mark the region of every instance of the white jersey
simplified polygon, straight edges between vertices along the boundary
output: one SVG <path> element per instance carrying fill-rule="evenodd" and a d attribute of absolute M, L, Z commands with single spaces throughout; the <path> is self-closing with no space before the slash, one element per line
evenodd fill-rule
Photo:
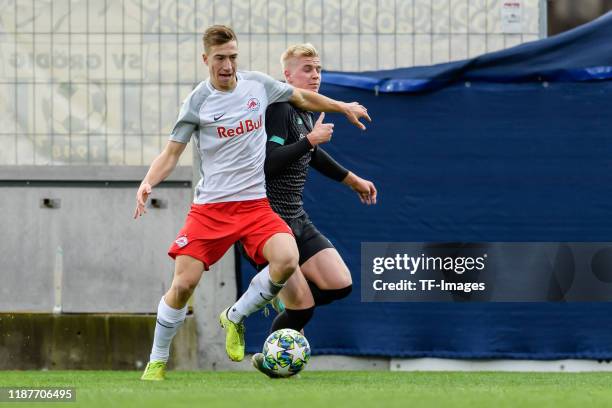
<path fill-rule="evenodd" d="M 217 91 L 211 84 L 209 79 L 200 83 L 184 101 L 176 124 L 170 136 L 170 140 L 182 143 L 188 143 L 193 133 L 201 159 L 201 178 L 195 190 L 194 203 L 199 204 L 222 202 L 252 200 L 266 197 L 264 166 L 267 137 L 265 131 L 265 112 L 268 105 L 275 102 L 289 101 L 294 87 L 258 72 L 241 71 L 237 73 L 237 85 L 231 92 Z"/>

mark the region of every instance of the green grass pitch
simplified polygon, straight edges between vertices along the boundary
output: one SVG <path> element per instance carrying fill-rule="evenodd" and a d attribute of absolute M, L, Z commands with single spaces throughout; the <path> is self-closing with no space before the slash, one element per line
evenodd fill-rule
<path fill-rule="evenodd" d="M 0 387 L 76 387 L 77 402 L 68 403 L 0 403 L 0 408 L 7 406 L 78 407 L 161 407 L 268 407 L 328 407 L 332 408 L 349 407 L 495 407 L 585 407 L 612 406 L 612 373 L 552 373 L 410 372 L 310 372 L 306 370 L 298 379 L 271 380 L 255 372 L 169 372 L 167 381 L 157 383 L 139 381 L 140 372 L 112 371 L 0 371 Z"/>

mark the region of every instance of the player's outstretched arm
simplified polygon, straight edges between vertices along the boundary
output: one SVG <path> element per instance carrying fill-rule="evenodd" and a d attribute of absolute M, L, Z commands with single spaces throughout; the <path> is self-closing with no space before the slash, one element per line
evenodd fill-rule
<path fill-rule="evenodd" d="M 366 129 L 365 125 L 359 121 L 363 118 L 371 123 L 371 120 L 365 107 L 356 102 L 348 103 L 331 99 L 318 93 L 303 89 L 295 88 L 289 102 L 293 105 L 303 110 L 321 112 L 334 112 L 343 113 L 349 121 L 362 130 Z"/>
<path fill-rule="evenodd" d="M 152 188 L 169 176 L 176 166 L 181 155 L 185 149 L 186 144 L 173 141 L 169 141 L 164 149 L 153 161 L 145 177 L 141 183 L 136 195 L 136 208 L 134 214 L 134 219 L 146 213 L 145 206 L 146 202 L 152 191 Z"/>
<path fill-rule="evenodd" d="M 314 150 L 310 164 L 316 170 L 328 178 L 341 182 L 349 187 L 356 192 L 361 202 L 368 205 L 376 204 L 377 194 L 377 190 L 373 183 L 360 177 L 346 169 L 332 158 L 332 157 L 319 146 Z"/>
<path fill-rule="evenodd" d="M 369 205 L 376 204 L 377 198 L 377 191 L 375 185 L 370 181 L 362 178 L 358 176 L 351 172 L 350 171 L 342 182 L 353 190 L 358 194 L 360 201 L 364 204 Z"/>

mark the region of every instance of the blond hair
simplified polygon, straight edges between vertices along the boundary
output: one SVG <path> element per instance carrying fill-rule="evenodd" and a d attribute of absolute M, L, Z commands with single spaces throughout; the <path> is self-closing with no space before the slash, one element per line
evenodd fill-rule
<path fill-rule="evenodd" d="M 222 45 L 231 41 L 237 41 L 237 37 L 234 31 L 230 27 L 222 25 L 213 25 L 208 28 L 205 32 L 202 38 L 204 46 L 205 51 L 207 54 L 212 46 Z"/>
<path fill-rule="evenodd" d="M 282 68 L 286 70 L 288 63 L 290 59 L 298 57 L 320 57 L 315 47 L 310 43 L 305 43 L 303 44 L 298 44 L 288 47 L 282 55 L 280 60 Z"/>

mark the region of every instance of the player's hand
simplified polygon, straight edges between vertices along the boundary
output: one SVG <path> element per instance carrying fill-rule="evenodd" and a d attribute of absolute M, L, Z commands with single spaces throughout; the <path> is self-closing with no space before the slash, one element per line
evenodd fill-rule
<path fill-rule="evenodd" d="M 134 219 L 138 218 L 146 213 L 145 206 L 148 198 L 151 194 L 152 190 L 150 183 L 143 182 L 140 186 L 136 194 L 136 199 L 137 203 L 136 208 L 134 214 Z"/>
<path fill-rule="evenodd" d="M 333 123 L 323 123 L 325 115 L 324 113 L 321 113 L 312 130 L 307 136 L 308 140 L 313 147 L 320 144 L 329 142 L 332 137 L 334 125 Z"/>
<path fill-rule="evenodd" d="M 362 130 L 367 130 L 364 124 L 359 121 L 363 118 L 369 122 L 371 122 L 371 118 L 369 116 L 365 107 L 356 102 L 346 103 L 345 102 L 343 111 L 349 121 L 350 122 Z"/>
<path fill-rule="evenodd" d="M 356 175 L 351 172 L 349 173 L 343 182 L 347 185 L 358 194 L 360 200 L 363 204 L 370 205 L 375 205 L 377 198 L 377 191 L 375 185 L 370 181 L 362 178 Z"/>

